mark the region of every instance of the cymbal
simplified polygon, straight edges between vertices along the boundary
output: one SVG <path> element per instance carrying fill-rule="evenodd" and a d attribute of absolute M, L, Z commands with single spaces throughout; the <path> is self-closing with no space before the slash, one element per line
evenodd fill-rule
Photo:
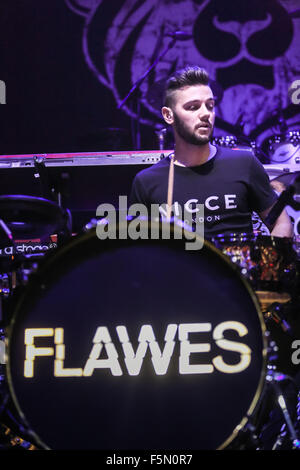
<path fill-rule="evenodd" d="M 14 240 L 41 238 L 60 232 L 66 228 L 66 212 L 54 202 L 43 198 L 24 195 L 2 195 L 0 198 L 0 220 L 4 222 L 0 226 L 0 247 L 9 246 L 9 237 L 8 233 L 10 232 Z M 8 228 L 8 232 L 4 229 Z"/>

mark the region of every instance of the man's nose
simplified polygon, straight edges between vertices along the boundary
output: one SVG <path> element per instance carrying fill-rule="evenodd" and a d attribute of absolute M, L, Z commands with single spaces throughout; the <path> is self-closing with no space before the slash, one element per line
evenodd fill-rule
<path fill-rule="evenodd" d="M 200 120 L 208 120 L 210 116 L 210 112 L 209 111 L 205 105 L 206 104 L 202 104 L 202 105 L 199 109 L 198 116 Z"/>

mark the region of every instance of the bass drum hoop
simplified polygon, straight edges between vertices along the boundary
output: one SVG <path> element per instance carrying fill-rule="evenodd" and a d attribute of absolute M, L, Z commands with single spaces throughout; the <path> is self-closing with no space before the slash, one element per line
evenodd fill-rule
<path fill-rule="evenodd" d="M 57 263 L 69 253 L 77 249 L 78 247 L 93 241 L 96 237 L 96 228 L 92 228 L 86 232 L 78 235 L 63 245 L 57 248 L 54 252 L 46 254 L 37 271 L 32 274 L 26 289 L 17 295 L 17 299 L 14 304 L 11 320 L 7 328 L 6 336 L 7 338 L 7 360 L 6 371 L 8 387 L 15 407 L 19 415 L 25 424 L 29 426 L 29 432 L 38 446 L 46 450 L 53 450 L 48 445 L 44 443 L 34 429 L 30 429 L 30 417 L 25 415 L 19 403 L 12 376 L 11 361 L 10 362 L 12 338 L 19 318 L 23 309 L 23 305 L 26 304 L 41 283 L 41 279 L 49 273 Z M 262 364 L 259 381 L 255 393 L 247 411 L 239 424 L 234 428 L 232 432 L 216 450 L 222 450 L 227 448 L 238 436 L 258 409 L 263 399 L 263 392 L 265 388 L 265 380 L 267 373 L 268 356 L 267 358 L 268 343 L 266 326 L 259 301 L 248 280 L 241 275 L 238 266 L 232 263 L 230 259 L 210 241 L 204 240 L 197 234 L 193 233 L 193 240 L 202 240 L 204 248 L 217 255 L 228 268 L 235 273 L 245 288 L 254 305 L 258 317 L 261 330 L 262 350 Z M 117 240 L 112 240 L 108 239 L 99 241 L 99 252 L 110 251 L 110 246 L 124 241 L 117 238 Z M 162 228 L 166 223 L 156 220 L 140 220 L 141 226 L 145 224 L 149 229 L 149 222 L 151 227 L 158 227 L 161 236 Z M 171 239 L 168 243 L 179 240 L 172 240 L 173 235 L 176 239 L 176 234 L 182 234 L 182 227 L 176 223 L 172 222 L 170 226 Z M 117 233 L 126 229 L 128 225 L 125 221 L 110 225 L 115 225 Z M 138 243 L 142 240 L 135 240 L 134 243 Z M 160 243 L 166 241 L 159 239 Z"/>

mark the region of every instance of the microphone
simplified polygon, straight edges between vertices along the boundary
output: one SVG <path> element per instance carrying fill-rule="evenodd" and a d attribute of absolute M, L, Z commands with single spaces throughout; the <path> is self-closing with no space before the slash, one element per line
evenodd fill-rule
<path fill-rule="evenodd" d="M 174 39 L 183 41 L 188 40 L 193 38 L 193 34 L 187 33 L 183 31 L 176 31 L 172 33 L 167 33 L 166 36 Z"/>

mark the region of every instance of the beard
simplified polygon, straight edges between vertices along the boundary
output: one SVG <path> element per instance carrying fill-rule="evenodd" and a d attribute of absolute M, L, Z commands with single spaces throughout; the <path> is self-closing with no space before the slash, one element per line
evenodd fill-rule
<path fill-rule="evenodd" d="M 177 114 L 173 111 L 174 121 L 174 128 L 180 137 L 187 143 L 198 146 L 205 145 L 210 141 L 212 136 L 213 131 L 213 127 L 212 125 L 209 129 L 210 131 L 207 135 L 203 136 L 197 134 L 195 130 L 193 131 L 190 130 L 183 121 L 179 118 Z"/>

